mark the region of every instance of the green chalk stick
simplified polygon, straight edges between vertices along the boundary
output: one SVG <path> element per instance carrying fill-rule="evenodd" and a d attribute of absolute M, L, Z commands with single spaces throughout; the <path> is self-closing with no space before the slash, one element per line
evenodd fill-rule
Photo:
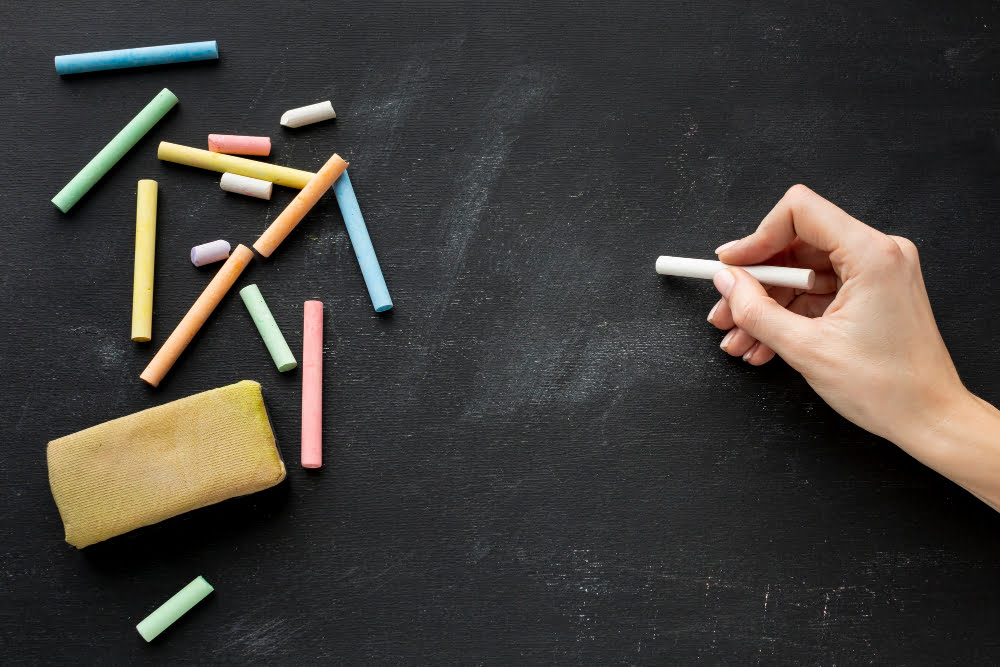
<path fill-rule="evenodd" d="M 67 212 L 178 102 L 177 96 L 165 88 L 148 104 L 51 200 L 63 213 Z"/>
<path fill-rule="evenodd" d="M 199 576 L 169 599 L 137 625 L 136 629 L 147 642 L 151 641 L 213 591 L 213 587 L 201 576 Z"/>
<path fill-rule="evenodd" d="M 285 372 L 296 367 L 297 363 L 274 319 L 256 284 L 252 284 L 242 289 L 239 293 L 249 312 L 279 372 Z"/>

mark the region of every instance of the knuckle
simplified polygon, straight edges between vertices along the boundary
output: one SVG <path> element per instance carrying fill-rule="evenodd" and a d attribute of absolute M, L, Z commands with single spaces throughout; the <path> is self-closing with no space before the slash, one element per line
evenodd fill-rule
<path fill-rule="evenodd" d="M 754 330 L 763 319 L 764 311 L 764 306 L 761 299 L 749 299 L 738 305 L 738 307 L 733 309 L 734 322 L 741 328 L 747 330 Z"/>
<path fill-rule="evenodd" d="M 884 237 L 872 245 L 873 260 L 879 267 L 893 268 L 897 267 L 904 262 L 904 255 L 903 251 L 897 243 L 891 237 Z"/>
<path fill-rule="evenodd" d="M 914 242 L 904 237 L 896 236 L 891 237 L 899 248 L 905 258 L 911 261 L 917 261 L 919 258 L 919 252 L 917 247 Z"/>
<path fill-rule="evenodd" d="M 799 201 L 807 198 L 813 194 L 812 190 L 803 184 L 796 184 L 787 189 L 785 197 L 794 201 Z"/>

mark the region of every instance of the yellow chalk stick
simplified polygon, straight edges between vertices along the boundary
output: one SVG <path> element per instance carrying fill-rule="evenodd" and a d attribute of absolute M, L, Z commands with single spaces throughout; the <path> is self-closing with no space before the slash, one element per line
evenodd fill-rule
<path fill-rule="evenodd" d="M 304 188 L 314 175 L 313 173 L 226 154 L 218 153 L 166 142 L 160 142 L 157 157 L 162 160 L 224 173 L 227 172 L 271 182 L 280 185 L 300 189 Z"/>
<path fill-rule="evenodd" d="M 157 181 L 145 179 L 138 182 L 136 213 L 136 232 L 134 266 L 133 302 L 131 340 L 139 342 L 146 342 L 151 340 L 156 222 L 158 186 Z"/>

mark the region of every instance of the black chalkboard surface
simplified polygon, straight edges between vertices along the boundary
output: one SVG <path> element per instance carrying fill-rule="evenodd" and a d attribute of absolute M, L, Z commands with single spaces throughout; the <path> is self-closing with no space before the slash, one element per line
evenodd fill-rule
<path fill-rule="evenodd" d="M 649 3 L 96 3 L 71 0 L 43 9 L 31 3 L 2 2 L 0 100 L 5 179 L 0 190 L 0 357 L 5 385 L 0 466 L 0 653 L 14 662 L 509 663 L 983 663 L 999 661 L 1000 516 L 887 443 L 841 420 L 781 361 L 756 370 L 718 350 L 719 334 L 704 320 L 717 295 L 708 282 L 661 278 L 652 271 L 658 253 L 707 258 L 718 244 L 746 234 L 791 184 L 802 181 L 866 222 L 917 241 L 940 328 L 970 389 L 999 402 L 1000 224 L 996 2 L 813 3 L 788 0 Z M 289 474 L 275 489 L 194 512 L 78 552 L 65 544 L 46 476 L 45 443 L 94 424 L 242 379 L 261 381 Z M 277 374 L 239 298 L 230 293 L 157 391 L 139 382 L 138 374 L 216 270 L 188 262 L 190 246 L 219 238 L 250 244 L 295 194 L 284 187 L 268 203 L 219 191 L 217 174 L 157 161 L 159 140 L 203 147 L 208 132 L 271 135 L 274 162 L 315 171 L 334 150 L 345 157 L 396 307 L 384 316 L 373 312 L 336 203 L 326 196 L 269 261 L 254 261 L 237 286 L 258 282 L 294 350 L 301 351 L 302 303 L 325 302 L 325 468 L 298 467 L 300 372 Z M 137 110 L 165 86 L 181 103 L 66 216 L 48 201 Z M 160 182 L 153 344 L 129 341 L 136 181 L 145 177 Z M 59 77 L 51 59 L 59 53 L 218 39 L 219 61 Z M 132 626 L 199 573 L 217 592 L 150 645 Z M 338 120 L 292 130 L 277 125 L 283 110 L 332 99 Z"/>

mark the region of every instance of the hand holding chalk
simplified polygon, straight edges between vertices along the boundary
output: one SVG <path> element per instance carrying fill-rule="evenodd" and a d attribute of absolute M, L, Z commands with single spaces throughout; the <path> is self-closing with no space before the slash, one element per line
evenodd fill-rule
<path fill-rule="evenodd" d="M 814 269 L 817 281 L 809 293 L 780 286 L 767 290 L 745 270 L 730 267 L 716 274 L 713 281 L 723 297 L 710 312 L 708 321 L 727 332 L 722 348 L 756 366 L 767 362 L 777 353 L 803 376 L 822 398 L 847 419 L 876 434 L 889 439 L 920 460 L 1000 509 L 1000 412 L 964 389 L 936 325 L 922 277 L 916 246 L 904 238 L 886 235 L 855 219 L 804 186 L 794 186 L 749 236 L 718 248 L 719 258 L 726 264 L 778 263 Z"/>

